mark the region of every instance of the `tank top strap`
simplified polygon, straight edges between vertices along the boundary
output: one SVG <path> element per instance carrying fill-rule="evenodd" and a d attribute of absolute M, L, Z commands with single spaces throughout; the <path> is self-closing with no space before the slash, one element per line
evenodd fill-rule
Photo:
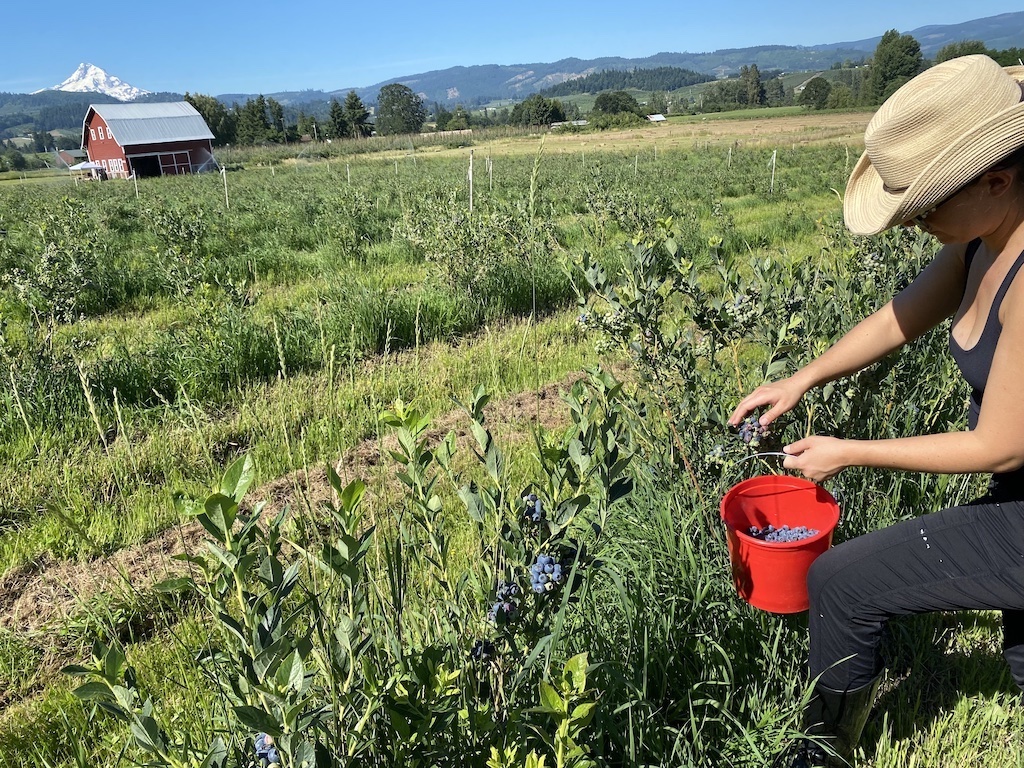
<path fill-rule="evenodd" d="M 974 257 L 982 242 L 981 238 L 976 238 L 968 243 L 965 253 L 965 271 L 969 272 Z"/>
<path fill-rule="evenodd" d="M 1022 252 L 1012 265 L 999 288 L 994 298 L 990 316 L 998 316 L 998 312 L 1004 297 L 1018 272 L 1024 264 L 1024 252 Z"/>
<path fill-rule="evenodd" d="M 978 238 L 969 242 L 966 249 L 964 257 L 965 267 L 963 289 L 962 288 L 961 301 L 966 296 L 966 292 L 969 274 L 974 257 L 982 242 L 980 238 Z"/>

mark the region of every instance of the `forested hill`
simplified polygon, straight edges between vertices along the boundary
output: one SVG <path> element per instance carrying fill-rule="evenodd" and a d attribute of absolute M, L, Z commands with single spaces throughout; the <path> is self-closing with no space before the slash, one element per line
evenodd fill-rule
<path fill-rule="evenodd" d="M 713 75 L 736 75 L 743 66 L 756 65 L 761 71 L 778 70 L 789 72 L 827 69 L 845 61 L 859 61 L 870 57 L 886 29 L 884 19 L 879 19 L 879 36 L 863 40 L 807 46 L 771 45 L 697 53 L 660 53 L 644 58 L 609 57 L 586 60 L 569 58 L 550 63 L 458 67 L 395 78 L 356 91 L 368 103 L 373 103 L 381 87 L 391 83 L 405 84 L 424 97 L 426 101 L 470 106 L 498 98 L 522 99 L 530 95 L 588 75 L 609 70 L 654 69 L 663 67 L 680 68 Z M 908 31 L 899 30 L 918 39 L 924 57 L 932 57 L 948 43 L 967 40 L 980 40 L 989 49 L 998 50 L 1024 46 L 1024 10 L 950 25 L 931 25 Z M 335 93 L 343 98 L 346 88 Z"/>
<path fill-rule="evenodd" d="M 564 82 L 558 85 L 543 89 L 540 93 L 545 96 L 553 97 L 582 93 L 597 93 L 603 91 L 633 89 L 648 91 L 671 91 L 715 79 L 713 76 L 675 67 L 660 67 L 651 69 L 619 70 L 606 70 Z"/>
<path fill-rule="evenodd" d="M 0 92 L 0 138 L 6 134 L 19 135 L 31 130 L 81 129 L 89 104 L 121 103 L 117 98 L 101 93 L 66 92 L 51 90 L 45 90 L 35 94 L 19 94 Z M 141 102 L 181 101 L 181 94 L 161 93 L 151 93 L 137 100 Z"/>

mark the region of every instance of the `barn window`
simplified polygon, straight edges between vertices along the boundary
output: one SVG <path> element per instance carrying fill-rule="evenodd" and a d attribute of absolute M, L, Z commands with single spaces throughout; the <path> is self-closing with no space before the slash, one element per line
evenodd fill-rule
<path fill-rule="evenodd" d="M 112 131 L 111 131 L 108 126 L 107 131 L 107 137 L 108 139 L 113 140 L 113 138 Z"/>
<path fill-rule="evenodd" d="M 95 130 L 91 128 L 90 129 L 90 136 L 92 140 L 95 140 L 96 138 Z"/>
<path fill-rule="evenodd" d="M 98 138 L 101 140 L 105 139 L 104 138 L 104 130 L 102 126 L 101 126 L 97 128 L 98 134 Z"/>

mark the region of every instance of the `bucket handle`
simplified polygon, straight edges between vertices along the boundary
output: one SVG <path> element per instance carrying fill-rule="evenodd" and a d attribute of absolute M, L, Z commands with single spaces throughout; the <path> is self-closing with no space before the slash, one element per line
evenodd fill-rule
<path fill-rule="evenodd" d="M 757 452 L 741 458 L 735 462 L 737 465 L 754 458 L 773 457 L 786 457 L 790 455 L 784 452 L 779 452 Z M 844 521 L 843 517 L 843 512 L 844 506 L 841 502 L 841 497 L 837 492 L 829 490 L 829 493 L 835 498 L 840 510 L 840 515 L 836 527 L 841 527 Z"/>

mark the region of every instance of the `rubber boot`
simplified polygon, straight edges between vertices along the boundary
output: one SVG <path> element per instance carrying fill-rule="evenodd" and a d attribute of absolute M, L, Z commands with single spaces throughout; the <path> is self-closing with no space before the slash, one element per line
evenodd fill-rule
<path fill-rule="evenodd" d="M 791 761 L 775 764 L 789 768 L 845 768 L 851 765 L 851 760 L 870 712 L 880 681 L 880 677 L 866 685 L 852 691 L 838 692 L 817 684 L 808 706 L 805 731 L 812 739 L 805 739 L 786 757 Z M 827 750 L 821 745 L 828 745 Z"/>

